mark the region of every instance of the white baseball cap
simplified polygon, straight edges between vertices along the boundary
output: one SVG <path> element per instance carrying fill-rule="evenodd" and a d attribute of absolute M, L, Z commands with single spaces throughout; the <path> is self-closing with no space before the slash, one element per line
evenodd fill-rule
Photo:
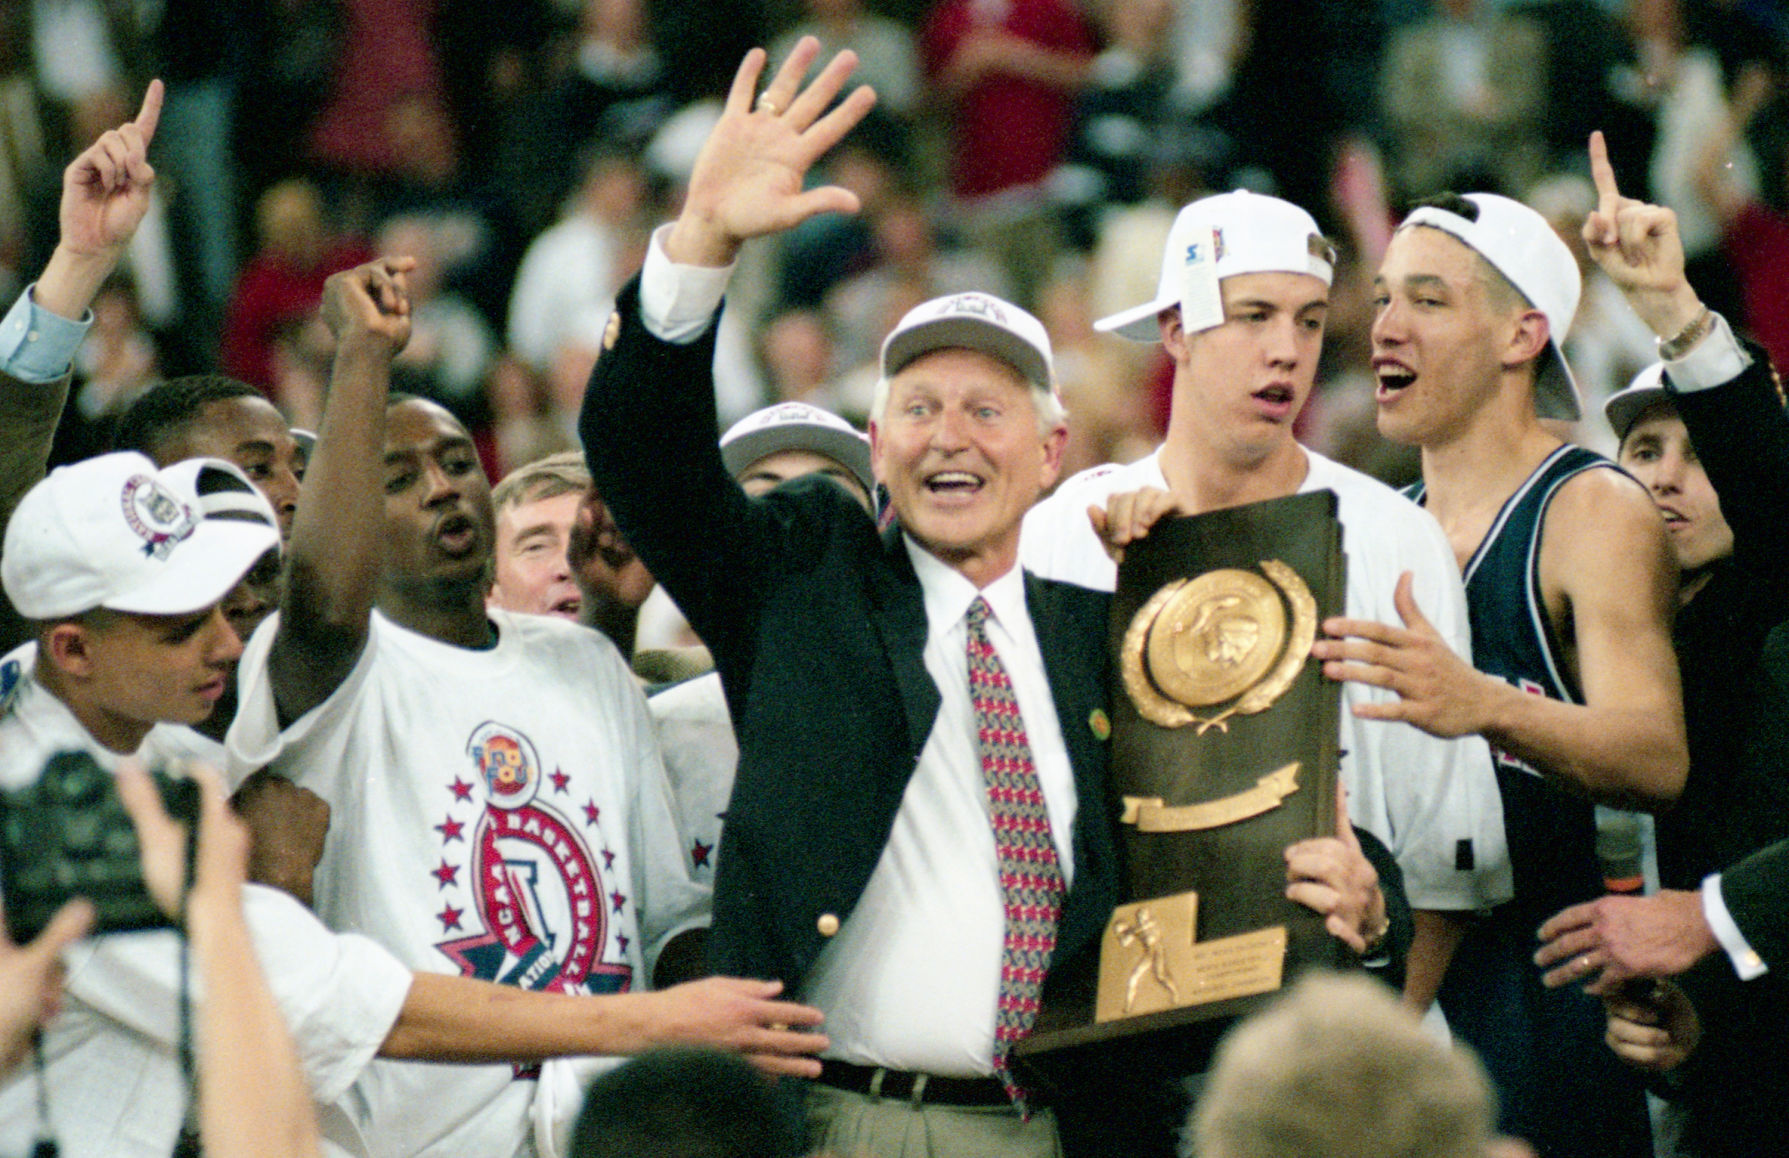
<path fill-rule="evenodd" d="M 881 352 L 881 374 L 890 379 L 915 358 L 941 349 L 965 348 L 981 352 L 1008 363 L 1028 381 L 1053 392 L 1055 387 L 1051 346 L 1044 325 L 1028 311 L 992 295 L 970 292 L 930 300 L 910 310 L 884 340 Z"/>
<path fill-rule="evenodd" d="M 1549 321 L 1550 346 L 1536 370 L 1535 407 L 1538 416 L 1576 422 L 1582 414 L 1579 392 L 1560 345 L 1571 326 L 1581 295 L 1581 275 L 1572 253 L 1542 215 L 1518 201 L 1492 194 L 1466 194 L 1462 199 L 1476 208 L 1476 216 L 1471 218 L 1432 205 L 1419 207 L 1407 216 L 1399 229 L 1425 224 L 1444 231 L 1477 252 L 1496 269 Z"/>
<path fill-rule="evenodd" d="M 1659 402 L 1670 400 L 1670 396 L 1664 385 L 1664 364 L 1659 362 L 1648 366 L 1640 371 L 1626 388 L 1608 397 L 1604 403 L 1604 413 L 1618 440 L 1624 440 L 1628 432 L 1647 409 Z"/>
<path fill-rule="evenodd" d="M 808 451 L 829 457 L 848 469 L 869 494 L 875 492 L 868 438 L 852 425 L 832 413 L 804 403 L 790 401 L 761 409 L 736 422 L 720 439 L 722 458 L 728 472 L 736 477 L 747 467 L 770 455 L 789 450 Z"/>
<path fill-rule="evenodd" d="M 1287 272 L 1313 275 L 1329 286 L 1333 278 L 1335 254 L 1308 212 L 1282 199 L 1241 190 L 1202 198 L 1183 207 L 1175 218 L 1165 246 L 1158 292 L 1152 301 L 1096 321 L 1093 328 L 1140 342 L 1159 342 L 1158 314 L 1179 306 L 1185 330 L 1196 333 L 1224 322 L 1218 281 L 1233 275 L 1262 272 Z"/>
<path fill-rule="evenodd" d="M 151 459 L 134 452 L 118 452 L 56 469 L 27 493 L 7 527 L 0 555 L 0 582 L 19 613 L 29 619 L 50 620 L 102 607 L 126 613 L 176 615 L 198 611 L 219 602 L 264 553 L 279 546 L 279 532 L 270 507 L 235 466 L 218 459 L 192 459 L 158 471 Z"/>

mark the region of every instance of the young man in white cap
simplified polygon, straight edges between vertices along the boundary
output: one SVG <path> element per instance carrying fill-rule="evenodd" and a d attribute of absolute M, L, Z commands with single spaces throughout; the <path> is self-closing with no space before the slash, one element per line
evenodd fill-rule
<path fill-rule="evenodd" d="M 35 640 L 0 659 L 0 787 L 17 788 L 36 780 L 49 754 L 70 749 L 89 752 L 109 769 L 130 754 L 152 761 L 181 757 L 193 750 L 189 726 L 205 720 L 221 695 L 242 647 L 220 608 L 225 595 L 261 556 L 279 545 L 275 514 L 234 467 L 216 460 L 191 460 L 160 471 L 144 456 L 120 452 L 59 469 L 25 495 L 7 529 L 0 573 L 11 601 L 34 626 Z M 176 1052 L 178 945 L 166 934 L 85 942 L 70 956 L 66 1010 L 45 1032 L 48 1126 L 70 1158 L 162 1158 L 172 1147 L 187 1104 Z M 282 1010 L 301 1040 L 301 1057 L 315 1097 L 332 1102 L 385 1040 L 407 996 L 409 973 L 368 941 L 332 936 L 294 900 L 272 889 L 249 888 L 244 895 L 247 916 Z M 0 1088 L 0 1150 L 23 1154 L 39 1124 L 33 1081 L 20 1077 Z"/>
<path fill-rule="evenodd" d="M 1360 709 L 1447 736 L 1480 734 L 1492 743 L 1515 879 L 1515 898 L 1470 929 L 1440 995 L 1452 1029 L 1479 1050 L 1499 1087 L 1506 1130 L 1533 1141 L 1544 1154 L 1634 1154 L 1649 1144 L 1639 1087 L 1603 1049 L 1602 1010 L 1580 992 L 1543 989 L 1532 960 L 1536 928 L 1554 912 L 1602 892 L 1592 802 L 1658 808 L 1675 800 L 1685 780 L 1687 757 L 1678 671 L 1668 635 L 1678 577 L 1657 510 L 1642 487 L 1598 455 L 1562 443 L 1540 420 L 1578 418 L 1578 393 L 1559 348 L 1577 306 L 1580 275 L 1569 251 L 1539 214 L 1505 197 L 1475 194 L 1439 198 L 1412 212 L 1394 236 L 1377 277 L 1378 310 L 1373 329 L 1379 429 L 1395 441 L 1421 446 L 1424 477 L 1414 496 L 1441 522 L 1464 574 L 1473 630 L 1470 663 L 1402 600 L 1396 621 L 1332 620 L 1315 648 L 1329 674 L 1393 690 L 1397 700 Z"/>
<path fill-rule="evenodd" d="M 739 753 L 719 675 L 713 672 L 655 691 L 649 701 L 676 804 L 692 879 L 712 881 L 724 817 L 735 779 Z M 834 480 L 871 514 L 874 485 L 869 440 L 846 421 L 829 412 L 802 402 L 784 402 L 757 411 L 736 422 L 719 440 L 724 467 L 749 497 L 759 497 L 789 481 L 812 474 Z"/>
<path fill-rule="evenodd" d="M 802 191 L 802 174 L 868 110 L 873 95 L 859 88 L 828 113 L 855 60 L 842 52 L 803 89 L 819 44 L 806 37 L 754 102 L 765 54 L 749 53 L 697 162 L 682 216 L 655 236 L 640 278 L 620 293 L 610 346 L 598 360 L 579 425 L 597 482 L 626 535 L 714 653 L 739 739 L 741 760 L 719 858 L 710 960 L 725 970 L 778 978 L 826 1011 L 833 1044 L 809 1100 L 816 1146 L 877 1155 L 1058 1155 L 1054 1115 L 1029 1103 L 1006 1061 L 1012 1042 L 1030 1033 L 1041 993 L 1085 962 L 1117 898 L 1113 839 L 1105 809 L 1104 658 L 1108 596 L 1026 575 L 1017 566 L 1021 517 L 1056 475 L 1066 435 L 1041 322 L 1006 302 L 975 292 L 934 300 L 912 310 L 885 340 L 871 427 L 872 461 L 896 516 L 885 534 L 855 500 L 831 482 L 801 478 L 753 500 L 731 481 L 715 444 L 712 369 L 715 314 L 741 244 L 829 210 L 852 211 L 856 198 L 836 186 Z M 1383 920 L 1384 901 L 1371 870 L 1348 877 L 1342 840 L 1320 841 L 1331 920 L 1358 940 Z"/>
<path fill-rule="evenodd" d="M 1095 324 L 1135 341 L 1162 341 L 1176 368 L 1168 439 L 1156 452 L 1128 466 L 1098 466 L 1067 481 L 1027 516 L 1021 559 L 1033 573 L 1111 591 L 1117 571 L 1094 528 L 1098 522 L 1118 545 L 1143 535 L 1156 517 L 1192 514 L 1326 488 L 1336 493 L 1347 559 L 1346 606 L 1351 615 L 1390 618 L 1400 575 L 1412 574 L 1419 603 L 1462 652 L 1469 647 L 1464 595 L 1444 537 L 1433 519 L 1385 485 L 1303 448 L 1293 437 L 1293 424 L 1313 389 L 1335 253 L 1307 212 L 1278 198 L 1232 191 L 1183 207 L 1169 234 L 1156 298 Z M 1351 820 L 1386 843 L 1398 861 L 1418 923 L 1405 984 L 1414 1004 L 1426 1008 L 1441 980 L 1457 931 L 1446 915 L 1467 913 L 1508 898 L 1509 882 L 1497 796 L 1483 742 L 1438 740 L 1410 727 L 1367 722 L 1346 709 L 1391 697 L 1352 685 L 1345 689 L 1341 731 L 1341 774 Z"/>

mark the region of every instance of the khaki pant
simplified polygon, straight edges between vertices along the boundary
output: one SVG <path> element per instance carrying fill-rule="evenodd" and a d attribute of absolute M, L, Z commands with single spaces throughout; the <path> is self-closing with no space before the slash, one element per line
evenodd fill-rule
<path fill-rule="evenodd" d="M 1010 1107 L 961 1107 L 920 1104 L 901 1099 L 879 1098 L 814 1083 L 807 1097 L 809 1146 L 837 1158 L 1062 1158 L 1053 1112 L 1047 1109 L 1036 1110 L 1027 1123 Z"/>

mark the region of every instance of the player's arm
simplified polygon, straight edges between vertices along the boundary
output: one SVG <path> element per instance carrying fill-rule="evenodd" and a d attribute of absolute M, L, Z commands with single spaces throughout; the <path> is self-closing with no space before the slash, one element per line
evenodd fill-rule
<path fill-rule="evenodd" d="M 595 483 L 627 541 L 718 656 L 734 650 L 749 615 L 751 579 L 767 553 L 752 541 L 752 519 L 716 448 L 712 369 L 713 320 L 726 275 L 745 240 L 787 230 L 819 212 L 855 212 L 857 197 L 839 186 L 804 187 L 805 173 L 872 107 L 874 94 L 862 86 L 836 102 L 856 59 L 841 52 L 804 87 L 803 78 L 820 50 L 816 39 L 805 37 L 758 98 L 753 96 L 765 61 L 761 49 L 748 53 L 735 78 L 721 119 L 699 152 L 682 212 L 670 228 L 656 233 L 642 274 L 618 296 L 617 326 L 595 365 L 578 424 Z"/>
<path fill-rule="evenodd" d="M 1569 609 L 1575 641 L 1575 667 L 1585 702 L 1582 706 L 1528 693 L 1474 668 L 1450 647 L 1413 601 L 1409 572 L 1400 577 L 1394 600 L 1404 626 L 1340 617 L 1327 620 L 1312 652 L 1330 678 L 1353 680 L 1398 692 L 1394 702 L 1356 704 L 1353 710 L 1361 718 L 1403 721 L 1443 738 L 1477 734 L 1531 764 L 1568 790 L 1611 805 L 1652 808 L 1668 805 L 1682 790 L 1688 763 L 1679 677 L 1669 635 L 1678 575 L 1653 504 L 1630 478 L 1600 469 L 1577 475 L 1553 499 L 1542 544 L 1542 591 L 1558 591 Z"/>
<path fill-rule="evenodd" d="M 100 288 L 116 268 L 148 208 L 155 174 L 146 157 L 164 101 L 161 81 L 150 82 L 137 117 L 104 134 L 69 164 L 63 174 L 56 246 L 44 271 L 0 321 L 0 533 L 24 494 L 43 476 L 68 392 L 72 360 L 91 322 L 87 309 Z M 27 627 L 0 592 L 0 655 L 30 637 Z"/>
<path fill-rule="evenodd" d="M 1509 688 L 1491 704 L 1483 734 L 1492 742 L 1535 765 L 1567 787 L 1605 803 L 1653 808 L 1670 804 L 1683 789 L 1688 763 L 1679 673 L 1669 635 L 1679 576 L 1655 508 L 1641 489 L 1624 476 L 1601 470 L 1582 473 L 1563 486 L 1552 503 L 1540 549 L 1541 589 L 1558 589 L 1567 601 L 1575 643 L 1576 674 L 1585 703 L 1579 707 Z"/>
<path fill-rule="evenodd" d="M 597 996 L 552 994 L 431 973 L 417 973 L 400 1014 L 379 1052 L 382 1057 L 443 1062 L 527 1062 L 562 1056 L 634 1054 L 659 1045 L 701 1045 L 741 1053 L 766 1072 L 809 1077 L 819 1076 L 819 1064 L 812 1057 L 828 1046 L 828 1038 L 812 1029 L 822 1020 L 819 1009 L 776 999 L 781 982 L 715 977 L 656 991 Z"/>
<path fill-rule="evenodd" d="M 1463 939 L 1472 917 L 1470 913 L 1436 910 L 1412 910 L 1412 936 L 1403 992 L 1405 1002 L 1419 1012 L 1426 1011 L 1435 999 L 1453 957 Z"/>
<path fill-rule="evenodd" d="M 321 312 L 337 342 L 330 388 L 315 450 L 307 466 L 304 492 L 294 519 L 278 633 L 269 653 L 269 675 L 281 725 L 294 721 L 327 698 L 348 677 L 364 648 L 383 555 L 384 434 L 391 361 L 409 337 L 410 315 L 405 277 L 414 262 L 407 258 L 384 258 L 329 277 L 325 287 Z"/>

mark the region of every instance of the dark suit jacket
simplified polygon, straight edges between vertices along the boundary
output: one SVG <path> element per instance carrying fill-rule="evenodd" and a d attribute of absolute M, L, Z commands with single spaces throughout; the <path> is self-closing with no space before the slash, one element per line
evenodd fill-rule
<path fill-rule="evenodd" d="M 689 346 L 661 343 L 640 324 L 637 280 L 619 294 L 619 339 L 596 362 L 579 427 L 597 485 L 629 543 L 678 604 L 716 658 L 742 754 L 718 859 L 710 963 L 723 973 L 781 979 L 796 991 L 825 943 L 819 919 L 851 914 L 882 852 L 908 782 L 933 726 L 941 698 L 921 658 L 927 633 L 923 595 L 897 529 L 881 535 L 870 518 L 836 483 L 803 479 L 753 501 L 727 475 L 717 447 L 712 381 L 713 332 Z M 1107 750 L 1089 720 L 1104 705 L 1108 596 L 1026 575 L 1026 591 L 1080 798 L 1073 831 L 1074 879 L 1062 916 L 1052 981 L 1095 947 L 1117 897 L 1115 845 L 1105 798 Z"/>
<path fill-rule="evenodd" d="M 1760 348 L 1750 347 L 1754 364 L 1736 380 L 1712 389 L 1674 394 L 1676 404 L 1734 535 L 1734 555 L 1714 566 L 1709 581 L 1679 613 L 1673 635 L 1683 672 L 1691 764 L 1686 790 L 1672 811 L 1658 818 L 1660 872 L 1666 886 L 1694 888 L 1705 873 L 1722 868 L 1722 895 L 1746 939 L 1770 966 L 1770 975 L 1740 983 L 1723 953 L 1703 963 L 1680 979 L 1703 1020 L 1704 1038 L 1688 1064 L 1671 1075 L 1670 1089 L 1687 1105 L 1682 1137 L 1687 1151 L 1710 1158 L 1775 1152 L 1789 1126 L 1789 917 L 1789 752 L 1789 628 L 1777 626 L 1789 612 L 1789 573 L 1781 563 L 1789 541 L 1789 424 Z"/>
<path fill-rule="evenodd" d="M 69 390 L 70 378 L 66 376 L 54 384 L 25 383 L 0 372 L 0 536 L 4 531 L 19 501 L 44 476 L 56 430 Z M 0 655 L 28 639 L 28 629 L 0 590 Z"/>
<path fill-rule="evenodd" d="M 1789 418 L 1770 378 L 1767 356 L 1752 345 L 1753 365 L 1732 382 L 1707 390 L 1672 394 L 1734 536 L 1734 557 L 1679 614 L 1679 650 L 1685 678 L 1686 713 L 1693 738 L 1691 774 L 1682 800 L 1660 820 L 1660 862 L 1679 859 L 1670 843 L 1685 843 L 1708 859 L 1690 863 L 1690 879 L 1665 881 L 1677 887 L 1695 887 L 1701 876 L 1789 836 L 1789 635 L 1774 629 L 1789 613 L 1789 573 L 1782 561 L 1789 544 Z M 1774 968 L 1789 968 L 1789 854 L 1766 853 L 1745 860 L 1723 875 L 1723 895 L 1746 937 Z M 1686 655 L 1682 631 L 1697 624 L 1703 628 Z M 1711 749 L 1726 758 L 1710 761 Z"/>

